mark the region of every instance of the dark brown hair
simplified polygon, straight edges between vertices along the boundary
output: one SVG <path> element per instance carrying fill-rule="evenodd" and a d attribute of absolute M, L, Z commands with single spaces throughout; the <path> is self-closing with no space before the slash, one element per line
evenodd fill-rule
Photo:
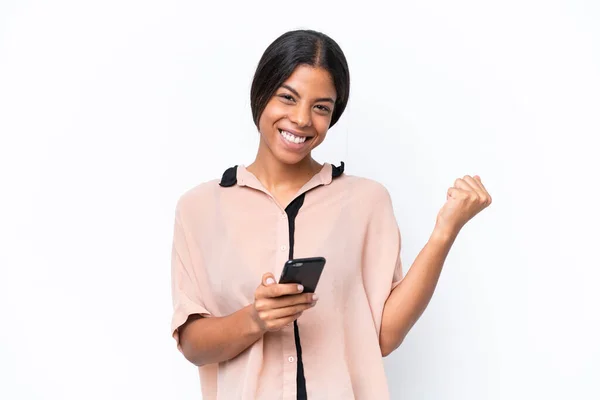
<path fill-rule="evenodd" d="M 268 46 L 260 60 L 254 76 L 251 88 L 251 106 L 254 123 L 258 127 L 260 117 L 267 104 L 276 91 L 294 71 L 297 66 L 304 65 L 322 68 L 328 71 L 332 78 L 336 92 L 336 100 L 333 111 L 330 127 L 338 121 L 348 103 L 350 84 L 349 71 L 346 59 L 340 47 L 335 41 L 325 34 L 311 30 L 297 30 L 284 33 Z"/>

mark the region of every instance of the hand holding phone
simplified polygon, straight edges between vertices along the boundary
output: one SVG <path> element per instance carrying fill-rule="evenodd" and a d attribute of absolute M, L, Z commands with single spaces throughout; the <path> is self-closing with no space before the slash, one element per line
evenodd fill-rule
<path fill-rule="evenodd" d="M 262 332 L 273 331 L 277 331 L 289 325 L 301 316 L 303 312 L 315 305 L 318 298 L 314 293 L 303 293 L 304 288 L 295 283 L 281 284 L 276 283 L 271 273 L 266 273 L 263 276 L 262 284 L 255 290 L 255 298 L 252 309 L 252 318 Z"/>
<path fill-rule="evenodd" d="M 252 316 L 259 329 L 265 332 L 270 331 L 277 331 L 289 325 L 302 315 L 304 311 L 314 306 L 319 298 L 314 292 L 325 263 L 325 258 L 320 257 L 316 258 L 289 260 L 284 266 L 281 277 L 280 282 L 276 283 L 271 273 L 263 274 L 262 283 L 255 291 L 255 299 L 252 309 Z M 301 290 L 299 285 L 303 286 Z"/>

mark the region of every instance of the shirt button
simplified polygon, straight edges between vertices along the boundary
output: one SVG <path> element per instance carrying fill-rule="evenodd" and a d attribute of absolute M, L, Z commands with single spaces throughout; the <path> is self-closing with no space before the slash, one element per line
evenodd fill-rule
<path fill-rule="evenodd" d="M 281 219 L 285 219 L 287 215 L 284 211 L 281 215 Z"/>
<path fill-rule="evenodd" d="M 292 356 L 288 357 L 288 361 L 291 363 L 293 363 L 295 359 L 293 358 L 295 357 Z"/>
<path fill-rule="evenodd" d="M 281 251 L 285 251 L 286 250 L 286 246 L 284 245 L 283 245 L 280 247 Z"/>

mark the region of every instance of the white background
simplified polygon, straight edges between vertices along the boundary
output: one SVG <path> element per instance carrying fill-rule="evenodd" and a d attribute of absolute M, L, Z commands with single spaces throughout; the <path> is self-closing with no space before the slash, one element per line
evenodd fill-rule
<path fill-rule="evenodd" d="M 252 163 L 258 142 L 249 106 L 249 89 L 255 66 L 267 45 L 284 31 L 299 28 L 319 29 L 333 37 L 346 53 L 353 81 L 348 109 L 315 155 L 319 161 L 347 162 L 347 173 L 377 179 L 390 189 L 403 237 L 403 262 L 408 268 L 427 239 L 450 184 L 464 174 L 480 174 L 495 203 L 467 225 L 452 250 L 429 308 L 401 346 L 385 362 L 393 399 L 600 399 L 600 331 L 598 171 L 600 120 L 600 7 L 598 1 L 434 1 L 349 4 L 345 2 L 250 2 L 230 3 L 125 1 L 1 1 L 0 10 L 0 399 L 200 399 L 197 370 L 178 353 L 170 336 L 170 252 L 175 203 L 181 193 L 201 182 L 219 177 L 227 166 Z"/>

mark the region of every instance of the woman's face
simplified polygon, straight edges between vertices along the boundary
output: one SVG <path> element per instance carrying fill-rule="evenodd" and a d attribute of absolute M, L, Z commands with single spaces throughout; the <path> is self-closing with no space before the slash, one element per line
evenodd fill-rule
<path fill-rule="evenodd" d="M 267 104 L 259 120 L 259 129 L 261 136 L 261 146 L 266 146 L 277 160 L 287 164 L 296 164 L 302 160 L 324 140 L 331 120 L 336 97 L 336 92 L 331 76 L 326 70 L 305 65 L 299 65 L 291 75 L 276 91 L 274 95 Z"/>

